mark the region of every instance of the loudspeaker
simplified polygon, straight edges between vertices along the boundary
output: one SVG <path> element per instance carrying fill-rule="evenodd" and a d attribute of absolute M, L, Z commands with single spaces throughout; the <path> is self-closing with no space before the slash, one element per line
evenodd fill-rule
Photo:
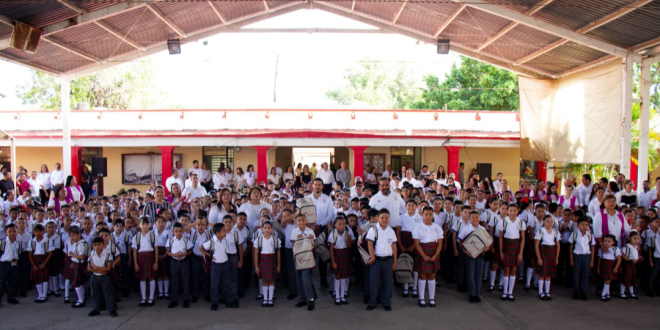
<path fill-rule="evenodd" d="M 107 158 L 92 158 L 92 176 L 97 177 L 107 177 Z"/>
<path fill-rule="evenodd" d="M 42 31 L 27 24 L 19 22 L 16 22 L 13 31 L 10 42 L 10 46 L 16 49 L 32 54 L 36 53 L 36 50 L 40 40 L 42 33 Z"/>
<path fill-rule="evenodd" d="M 492 164 L 488 163 L 477 163 L 477 172 L 479 176 L 480 180 L 484 180 L 487 177 L 492 179 Z"/>

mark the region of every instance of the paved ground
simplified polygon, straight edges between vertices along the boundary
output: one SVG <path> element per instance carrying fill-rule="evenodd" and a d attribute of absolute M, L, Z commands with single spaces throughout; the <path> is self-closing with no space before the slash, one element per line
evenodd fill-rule
<path fill-rule="evenodd" d="M 158 301 L 155 307 L 138 309 L 136 294 L 120 303 L 119 318 L 110 318 L 106 312 L 94 318 L 86 317 L 91 308 L 73 309 L 60 298 L 53 298 L 45 304 L 33 304 L 34 290 L 16 306 L 8 305 L 3 301 L 0 311 L 0 329 L 64 329 L 68 330 L 81 329 L 197 329 L 288 329 L 354 329 L 360 327 L 383 330 L 390 329 L 402 330 L 417 327 L 472 329 L 555 329 L 559 328 L 582 329 L 658 329 L 657 313 L 660 306 L 660 298 L 641 297 L 639 301 L 615 299 L 607 303 L 600 302 L 593 294 L 588 302 L 572 301 L 570 290 L 557 286 L 552 289 L 554 300 L 550 302 L 540 301 L 536 291 L 523 292 L 522 286 L 516 285 L 516 302 L 503 302 L 499 300 L 499 293 L 482 293 L 482 304 L 470 304 L 465 294 L 458 293 L 453 287 L 443 282 L 437 293 L 438 306 L 434 309 L 418 307 L 415 298 L 400 298 L 400 290 L 396 290 L 392 312 L 386 312 L 381 308 L 368 312 L 363 305 L 359 286 L 351 288 L 350 304 L 346 306 L 335 306 L 327 291 L 320 292 L 315 312 L 294 308 L 295 302 L 286 301 L 286 290 L 278 289 L 274 308 L 261 308 L 260 303 L 254 300 L 257 291 L 253 288 L 241 303 L 241 309 L 227 309 L 222 306 L 215 313 L 209 310 L 210 304 L 203 302 L 192 304 L 191 309 L 166 309 L 167 301 Z"/>

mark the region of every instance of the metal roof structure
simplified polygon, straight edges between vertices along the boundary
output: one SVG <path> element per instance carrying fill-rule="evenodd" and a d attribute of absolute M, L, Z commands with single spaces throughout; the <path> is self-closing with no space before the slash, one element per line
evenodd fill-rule
<path fill-rule="evenodd" d="M 67 79 L 74 79 L 122 63 L 150 55 L 167 49 L 167 39 L 179 38 L 183 44 L 225 32 L 235 32 L 249 24 L 302 9 L 319 9 L 378 27 L 384 31 L 400 33 L 433 45 L 438 38 L 450 39 L 452 51 L 532 77 L 556 78 L 629 56 L 639 63 L 643 56 L 660 54 L 660 0 L 383 0 L 379 1 L 357 0 L 234 0 L 216 1 L 194 0 L 42 0 L 12 1 L 0 0 L 0 58 Z M 15 22 L 21 22 L 43 30 L 43 35 L 36 53 L 30 54 L 8 47 Z"/>

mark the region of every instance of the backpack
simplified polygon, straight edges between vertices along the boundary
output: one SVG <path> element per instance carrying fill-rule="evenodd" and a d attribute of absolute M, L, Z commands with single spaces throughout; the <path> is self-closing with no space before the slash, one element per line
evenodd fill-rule
<path fill-rule="evenodd" d="M 314 247 L 314 241 L 308 237 L 303 237 L 295 242 L 293 246 L 293 251 L 295 262 L 296 270 L 302 270 L 315 268 L 316 264 L 313 251 Z"/>
<path fill-rule="evenodd" d="M 368 246 L 368 242 L 365 238 L 369 231 L 370 230 L 375 227 L 375 225 L 370 227 L 358 238 L 358 250 L 363 261 L 365 265 L 367 264 L 371 257 L 369 251 Z M 375 230 L 374 241 L 374 249 L 378 238 L 378 233 L 377 229 L 373 229 Z"/>
<path fill-rule="evenodd" d="M 306 197 L 308 198 L 298 199 L 296 202 L 297 207 L 300 209 L 300 214 L 304 215 L 307 219 L 307 223 L 314 224 L 317 222 L 316 215 L 316 207 L 311 197 Z"/>
<path fill-rule="evenodd" d="M 394 273 L 396 281 L 401 284 L 406 283 L 414 283 L 413 274 L 413 258 L 407 253 L 402 253 L 397 260 L 396 269 Z"/>
<path fill-rule="evenodd" d="M 48 253 L 48 244 L 49 240 L 44 238 L 44 242 L 41 243 L 43 247 L 44 253 L 46 256 Z M 34 240 L 32 240 L 30 241 L 31 245 L 31 252 L 34 253 L 36 246 L 37 242 Z"/>
<path fill-rule="evenodd" d="M 194 234 L 192 240 L 193 245 L 194 247 L 198 236 L 200 235 L 198 231 L 194 231 Z M 207 242 L 209 239 L 210 241 L 212 237 L 211 236 L 210 231 L 206 231 L 204 235 L 205 235 Z"/>
<path fill-rule="evenodd" d="M 0 241 L 0 256 L 4 255 L 6 244 L 6 240 L 4 239 Z M 18 248 L 18 252 L 17 250 L 19 257 L 22 252 L 22 243 L 21 245 L 19 241 Z"/>
<path fill-rule="evenodd" d="M 319 257 L 323 262 L 327 262 L 331 257 L 330 251 L 327 245 L 326 244 L 326 238 L 327 234 L 324 232 L 319 235 L 314 241 L 314 251 L 315 255 Z"/>
<path fill-rule="evenodd" d="M 174 241 L 175 237 L 171 237 L 169 240 L 169 243 L 170 249 L 171 251 L 171 247 Z M 188 244 L 189 240 L 187 238 L 183 237 L 181 238 L 184 240 L 186 247 Z"/>
<path fill-rule="evenodd" d="M 593 235 L 591 231 L 587 231 L 588 242 L 588 246 L 591 247 L 591 243 L 593 238 Z M 573 232 L 573 237 L 572 244 L 575 245 L 576 241 L 578 236 L 579 230 L 575 230 L 577 231 Z"/>
<path fill-rule="evenodd" d="M 149 232 L 149 237 L 152 249 L 156 250 L 155 249 L 155 233 L 152 231 Z M 138 236 L 136 236 L 136 248 L 139 253 L 141 241 L 141 233 L 138 233 Z"/>

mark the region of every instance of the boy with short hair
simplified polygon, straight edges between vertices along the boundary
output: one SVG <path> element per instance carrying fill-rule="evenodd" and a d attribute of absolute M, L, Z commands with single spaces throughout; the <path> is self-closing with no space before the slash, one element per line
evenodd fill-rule
<path fill-rule="evenodd" d="M 456 259 L 455 276 L 458 286 L 458 292 L 464 292 L 468 291 L 466 280 L 466 265 L 467 257 L 462 248 L 460 248 L 460 243 L 458 235 L 462 228 L 470 224 L 470 214 L 472 210 L 472 207 L 468 205 L 463 205 L 461 209 L 461 219 L 455 222 L 452 227 L 453 236 L 452 245 L 454 252 L 454 256 Z"/>
<path fill-rule="evenodd" d="M 174 236 L 169 239 L 166 245 L 166 253 L 170 258 L 170 276 L 172 289 L 171 292 L 171 300 L 167 308 L 176 308 L 178 304 L 179 284 L 183 289 L 183 308 L 189 308 L 190 286 L 190 264 L 189 257 L 192 253 L 193 243 L 183 236 L 184 229 L 182 223 L 174 223 L 173 228 L 173 232 Z"/>
<path fill-rule="evenodd" d="M 204 217 L 199 217 L 194 223 L 195 229 L 191 233 L 191 241 L 193 245 L 192 266 L 192 296 L 191 303 L 197 303 L 200 290 L 200 285 L 206 294 L 204 299 L 208 302 L 211 302 L 211 298 L 209 288 L 209 279 L 208 275 L 204 269 L 203 254 L 199 249 L 205 243 L 213 237 L 208 230 L 207 222 Z"/>
<path fill-rule="evenodd" d="M 227 302 L 227 307 L 234 308 L 239 307 L 238 297 L 237 293 L 238 287 L 238 273 L 239 265 L 242 266 L 243 260 L 243 252 L 242 245 L 243 241 L 241 236 L 238 232 L 233 230 L 234 224 L 234 218 L 228 214 L 223 217 L 223 223 L 225 227 L 225 232 L 228 233 L 225 238 L 226 250 L 229 262 L 228 265 L 230 277 L 230 292 L 222 292 Z"/>
<path fill-rule="evenodd" d="M 393 229 L 389 227 L 390 217 L 389 211 L 385 208 L 379 211 L 378 217 L 379 221 L 377 225 L 370 228 L 366 236 L 370 257 L 368 264 L 370 265 L 369 276 L 370 292 L 371 298 L 366 309 L 370 311 L 376 308 L 376 301 L 379 297 L 386 311 L 392 311 L 391 304 L 393 272 L 395 270 L 397 262 L 397 240 L 396 235 Z"/>
<path fill-rule="evenodd" d="M 231 280 L 225 239 L 227 234 L 223 223 L 216 223 L 213 227 L 213 231 L 214 235 L 212 239 L 204 243 L 199 249 L 204 255 L 211 259 L 211 264 L 210 277 L 211 281 L 210 285 L 211 302 L 212 300 L 211 310 L 216 311 L 218 307 L 220 289 L 226 293 L 231 292 Z M 231 296 L 227 294 L 227 306 L 231 308 L 236 308 L 239 306 L 232 300 Z"/>
<path fill-rule="evenodd" d="M 589 230 L 589 221 L 585 218 L 578 219 L 578 228 L 569 238 L 570 248 L 571 252 L 570 257 L 570 264 L 573 269 L 573 300 L 579 300 L 586 301 L 587 297 L 589 272 L 594 263 L 595 241 L 593 234 Z"/>
<path fill-rule="evenodd" d="M 7 292 L 8 298 L 7 302 L 14 305 L 19 304 L 15 297 L 19 270 L 18 269 L 18 263 L 21 253 L 21 245 L 17 239 L 17 233 L 16 226 L 10 222 L 5 228 L 4 250 L 0 250 L 0 303 L 5 292 Z"/>
<path fill-rule="evenodd" d="M 298 290 L 300 296 L 299 301 L 294 307 L 300 307 L 307 306 L 308 310 L 311 311 L 315 309 L 315 290 L 311 279 L 312 269 L 308 269 L 300 270 L 296 269 L 295 271 Z M 295 217 L 296 226 L 292 231 L 290 237 L 291 244 L 294 245 L 296 240 L 307 237 L 313 240 L 317 237 L 316 236 L 313 230 L 307 226 L 307 221 L 305 215 L 300 214 Z"/>
<path fill-rule="evenodd" d="M 469 294 L 469 303 L 480 303 L 481 301 L 480 296 L 479 298 L 483 268 L 483 254 L 481 254 L 476 258 L 469 257 L 469 254 L 461 243 L 460 247 L 465 257 L 465 265 L 467 276 L 467 286 Z M 470 223 L 462 227 L 458 235 L 458 239 L 462 242 L 468 236 L 478 228 L 486 229 L 480 225 L 480 215 L 478 211 L 473 210 L 469 212 Z M 484 251 L 490 249 L 487 246 Z"/>
<path fill-rule="evenodd" d="M 113 257 L 111 252 L 104 247 L 106 241 L 101 237 L 95 237 L 92 242 L 93 250 L 90 254 L 87 269 L 88 272 L 92 273 L 90 287 L 92 292 L 93 304 L 93 310 L 87 315 L 91 317 L 99 315 L 102 306 L 106 306 L 111 317 L 117 317 L 116 305 L 112 291 L 109 274 L 112 269 Z"/>

